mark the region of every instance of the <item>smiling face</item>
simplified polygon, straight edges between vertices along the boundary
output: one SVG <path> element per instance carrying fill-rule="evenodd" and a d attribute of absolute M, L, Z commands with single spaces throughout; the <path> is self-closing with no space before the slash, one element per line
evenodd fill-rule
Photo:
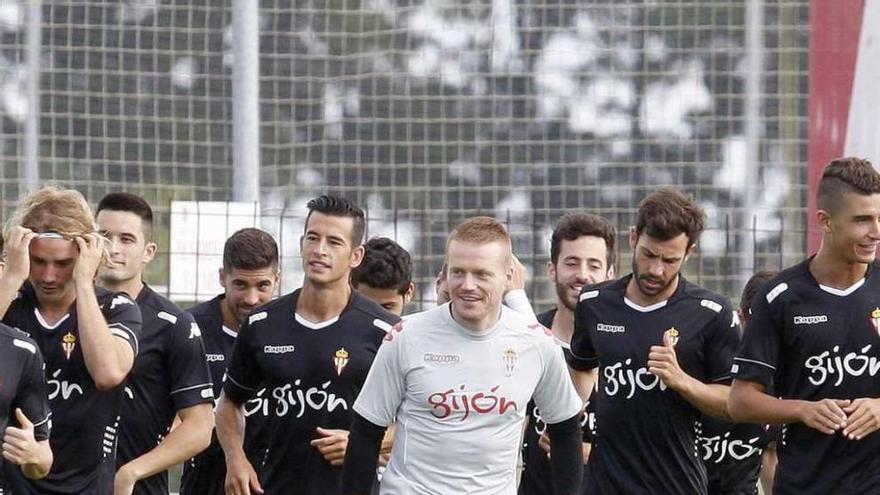
<path fill-rule="evenodd" d="M 607 265 L 608 256 L 606 243 L 602 238 L 594 236 L 582 236 L 573 240 L 562 240 L 560 244 L 559 256 L 556 263 L 548 262 L 548 274 L 556 289 L 558 301 L 566 308 L 574 312 L 581 290 L 584 286 L 607 280 L 613 276 L 613 269 Z"/>
<path fill-rule="evenodd" d="M 127 211 L 105 210 L 100 211 L 97 215 L 96 220 L 100 233 L 110 241 L 108 251 L 110 263 L 102 267 L 99 274 L 104 283 L 110 286 L 127 282 L 136 279 L 140 280 L 146 264 L 152 260 L 156 252 L 156 243 L 148 242 L 142 220 L 137 214 Z"/>
<path fill-rule="evenodd" d="M 847 193 L 843 197 L 833 214 L 823 211 L 818 212 L 820 223 L 825 231 L 824 241 L 836 256 L 848 263 L 870 263 L 875 259 L 877 247 L 880 242 L 880 194 L 869 194 Z"/>
<path fill-rule="evenodd" d="M 506 286 L 511 277 L 511 257 L 509 245 L 500 242 L 478 243 L 456 240 L 450 240 L 447 250 L 447 284 L 453 315 L 458 322 L 470 330 L 479 331 L 488 329 L 496 323 L 500 314 L 502 301 Z"/>
<path fill-rule="evenodd" d="M 353 218 L 328 215 L 318 212 L 313 212 L 309 217 L 305 233 L 301 240 L 301 254 L 306 281 L 316 285 L 329 285 L 343 283 L 348 284 L 351 269 L 359 265 L 363 257 L 363 246 L 353 246 L 352 233 L 354 222 Z"/>

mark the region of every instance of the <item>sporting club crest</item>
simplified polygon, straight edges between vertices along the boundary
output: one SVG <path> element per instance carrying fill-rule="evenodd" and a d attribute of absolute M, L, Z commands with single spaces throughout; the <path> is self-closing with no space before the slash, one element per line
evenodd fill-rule
<path fill-rule="evenodd" d="M 870 320 L 874 328 L 876 333 L 880 336 L 880 307 L 875 307 L 875 309 L 871 312 L 870 316 Z"/>
<path fill-rule="evenodd" d="M 518 360 L 518 357 L 516 352 L 513 348 L 509 348 L 504 351 L 503 356 L 503 360 L 505 367 L 505 373 L 507 377 L 511 377 L 513 373 Z"/>
<path fill-rule="evenodd" d="M 62 342 L 61 345 L 67 359 L 69 360 L 75 348 L 76 344 L 76 338 L 71 332 L 67 332 L 62 338 Z"/>
<path fill-rule="evenodd" d="M 349 361 L 349 352 L 343 348 L 339 348 L 335 353 L 334 358 L 334 364 L 337 375 L 341 375 L 344 369 L 347 365 Z"/>
<path fill-rule="evenodd" d="M 665 339 L 664 337 L 664 341 L 667 337 L 669 342 L 674 348 L 677 344 L 680 336 L 680 332 L 673 326 L 664 333 Z"/>

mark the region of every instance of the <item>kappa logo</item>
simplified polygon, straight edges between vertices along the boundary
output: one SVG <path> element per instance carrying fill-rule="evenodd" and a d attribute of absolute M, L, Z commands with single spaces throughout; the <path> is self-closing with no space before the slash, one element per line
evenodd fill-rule
<path fill-rule="evenodd" d="M 615 333 L 625 333 L 625 326 L 621 325 L 610 325 L 602 323 L 598 323 L 596 328 L 598 332 Z"/>
<path fill-rule="evenodd" d="M 809 316 L 794 316 L 793 321 L 794 325 L 812 325 L 817 324 L 824 323 L 828 322 L 828 315 L 811 315 Z"/>
<path fill-rule="evenodd" d="M 188 338 L 191 339 L 200 338 L 201 336 L 200 328 L 196 322 L 192 322 L 191 324 L 190 333 Z"/>
<path fill-rule="evenodd" d="M 206 358 L 207 362 L 220 362 L 225 361 L 225 355 L 221 354 L 206 354 Z"/>
<path fill-rule="evenodd" d="M 428 352 L 423 354 L 423 361 L 426 363 L 438 364 L 447 365 L 453 365 L 461 363 L 461 356 L 454 354 L 440 354 L 432 353 Z"/>
<path fill-rule="evenodd" d="M 349 352 L 344 349 L 344 347 L 337 350 L 334 355 L 334 366 L 338 376 L 341 374 L 349 362 L 350 361 Z"/>
<path fill-rule="evenodd" d="M 280 354 L 291 353 L 295 351 L 295 345 L 280 345 L 276 346 L 270 345 L 265 345 L 263 352 L 266 354 Z"/>
<path fill-rule="evenodd" d="M 113 298 L 111 302 L 110 309 L 114 309 L 117 305 L 125 305 L 127 304 L 132 305 L 134 304 L 129 298 L 120 295 Z"/>

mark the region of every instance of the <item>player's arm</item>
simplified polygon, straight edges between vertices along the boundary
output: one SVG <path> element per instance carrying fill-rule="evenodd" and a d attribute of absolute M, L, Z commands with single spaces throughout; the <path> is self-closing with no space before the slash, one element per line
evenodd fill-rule
<path fill-rule="evenodd" d="M 537 323 L 537 319 L 533 308 L 526 293 L 525 289 L 527 274 L 525 268 L 515 255 L 512 258 L 512 276 L 503 297 L 503 303 L 509 308 L 526 317 L 530 323 Z"/>
<path fill-rule="evenodd" d="M 4 248 L 6 252 L 6 267 L 0 278 L 0 318 L 4 317 L 7 311 L 22 285 L 28 278 L 30 269 L 29 248 L 30 242 L 39 235 L 29 229 L 18 226 L 10 229 L 9 237 L 5 242 Z"/>
<path fill-rule="evenodd" d="M 342 494 L 347 495 L 368 495 L 376 475 L 377 462 L 381 447 L 386 434 L 386 428 L 394 422 L 397 411 L 404 398 L 405 385 L 406 357 L 403 327 L 403 323 L 399 322 L 389 333 L 379 350 L 375 358 L 359 395 L 353 406 L 354 418 L 351 428 L 348 447 L 344 460 Z"/>
<path fill-rule="evenodd" d="M 213 407 L 211 403 L 203 403 L 181 409 L 176 413 L 180 420 L 180 424 L 168 433 L 156 447 L 148 452 L 132 460 L 120 468 L 116 475 L 114 495 L 130 494 L 136 482 L 166 470 L 194 456 L 209 446 L 211 439 L 211 432 L 214 424 Z"/>
<path fill-rule="evenodd" d="M 654 346 L 650 348 L 647 365 L 650 372 L 659 377 L 668 388 L 676 392 L 691 404 L 702 412 L 715 417 L 728 420 L 727 403 L 730 387 L 719 383 L 704 383 L 690 375 L 682 369 L 678 361 L 672 338 L 668 332 L 663 334 L 663 346 Z"/>
<path fill-rule="evenodd" d="M 221 395 L 216 410 L 216 432 L 225 456 L 227 471 L 225 487 L 227 495 L 249 495 L 253 493 L 259 494 L 263 492 L 256 473 L 253 467 L 248 460 L 243 448 L 246 419 L 242 403 L 235 402 L 228 397 L 225 391 Z"/>
<path fill-rule="evenodd" d="M 49 421 L 51 416 L 45 378 L 43 371 L 44 365 L 40 352 L 32 342 L 15 339 L 14 348 L 20 352 L 29 352 L 22 374 L 20 383 L 13 402 L 16 426 L 10 424 L 4 433 L 3 444 L 3 456 L 6 461 L 19 466 L 24 476 L 30 479 L 40 479 L 49 474 L 53 461 L 53 455 L 49 442 Z"/>
<path fill-rule="evenodd" d="M 569 374 L 577 392 L 583 402 L 587 403 L 595 386 L 598 373 L 598 368 L 584 369 L 576 369 L 570 365 L 573 360 L 569 359 Z"/>
<path fill-rule="evenodd" d="M 765 387 L 762 383 L 745 379 L 734 379 L 728 405 L 730 415 L 733 421 L 765 424 L 803 423 L 807 426 L 827 434 L 832 434 L 846 425 L 847 417 L 843 409 L 850 405 L 850 401 L 846 400 L 824 399 L 820 401 L 789 400 L 781 399 L 765 393 Z"/>
<path fill-rule="evenodd" d="M 244 404 L 255 396 L 264 385 L 264 377 L 256 360 L 258 344 L 251 343 L 255 333 L 251 328 L 251 322 L 256 315 L 252 315 L 242 326 L 234 348 L 230 357 L 222 392 L 216 408 L 215 418 L 217 436 L 225 456 L 227 471 L 225 485 L 227 495 L 246 495 L 263 493 L 256 472 L 246 456 L 243 445 L 246 423 Z"/>
<path fill-rule="evenodd" d="M 83 357 L 89 373 L 99 390 L 109 390 L 119 385 L 125 380 L 133 365 L 135 354 L 135 346 L 130 341 L 133 336 L 121 331 L 117 334 L 112 333 L 98 303 L 95 291 L 94 280 L 99 266 L 102 260 L 103 246 L 101 239 L 94 233 L 74 238 L 79 248 L 79 255 L 74 270 L 74 278 L 76 289 L 76 306 L 78 318 L 78 326 Z"/>

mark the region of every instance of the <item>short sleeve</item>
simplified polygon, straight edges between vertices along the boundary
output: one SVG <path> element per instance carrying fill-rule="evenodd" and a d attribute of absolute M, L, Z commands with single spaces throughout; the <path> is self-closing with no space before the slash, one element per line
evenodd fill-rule
<path fill-rule="evenodd" d="M 576 307 L 574 330 L 570 344 L 571 354 L 565 357 L 569 366 L 573 369 L 579 371 L 588 371 L 598 367 L 599 363 L 598 357 L 594 348 L 590 333 L 590 310 L 589 305 L 591 298 L 585 298 L 583 293 Z"/>
<path fill-rule="evenodd" d="M 138 341 L 142 326 L 142 317 L 140 309 L 130 297 L 123 293 L 114 293 L 102 306 L 102 312 L 105 318 L 108 327 L 113 335 L 126 341 L 132 348 L 135 356 L 139 353 Z"/>
<path fill-rule="evenodd" d="M 780 284 L 773 288 L 766 288 L 759 292 L 753 300 L 752 311 L 748 321 L 738 353 L 733 359 L 731 374 L 736 379 L 759 383 L 768 388 L 772 386 L 779 358 L 781 336 L 783 329 L 781 314 L 784 305 L 779 301 L 767 302 L 772 298 L 767 295 L 775 292 L 784 284 Z"/>
<path fill-rule="evenodd" d="M 241 326 L 238 337 L 232 350 L 223 387 L 224 392 L 229 399 L 238 404 L 242 404 L 253 398 L 263 386 L 264 377 L 257 362 L 257 352 L 254 344 L 255 330 L 250 324 L 255 315 L 251 315 L 247 321 Z"/>
<path fill-rule="evenodd" d="M 545 422 L 551 424 L 562 422 L 582 412 L 583 404 L 575 389 L 567 369 L 562 349 L 549 338 L 540 343 L 543 363 L 543 371 L 535 390 L 533 398 Z"/>
<path fill-rule="evenodd" d="M 13 339 L 13 345 L 20 348 L 21 352 L 26 353 L 27 357 L 13 404 L 9 417 L 14 418 L 14 408 L 20 408 L 25 415 L 34 425 L 34 438 L 39 441 L 48 439 L 50 431 L 50 419 L 51 415 L 46 383 L 43 358 L 39 350 L 33 343 L 19 339 Z"/>
<path fill-rule="evenodd" d="M 707 373 L 706 380 L 710 383 L 728 382 L 731 377 L 731 367 L 733 359 L 740 341 L 739 319 L 729 302 L 725 301 L 716 317 L 710 323 L 707 329 L 708 335 L 704 345 L 704 362 Z"/>
<path fill-rule="evenodd" d="M 177 315 L 177 320 L 172 329 L 166 343 L 165 355 L 170 372 L 171 384 L 171 397 L 176 411 L 202 403 L 212 403 L 214 397 L 211 378 L 200 330 L 198 325 L 189 313 L 182 312 Z"/>
<path fill-rule="evenodd" d="M 364 384 L 353 407 L 356 412 L 369 421 L 379 426 L 387 426 L 395 421 L 397 411 L 404 398 L 405 387 L 403 354 L 406 343 L 402 330 L 402 322 L 396 324 L 388 334 L 385 341 L 377 353 Z"/>

